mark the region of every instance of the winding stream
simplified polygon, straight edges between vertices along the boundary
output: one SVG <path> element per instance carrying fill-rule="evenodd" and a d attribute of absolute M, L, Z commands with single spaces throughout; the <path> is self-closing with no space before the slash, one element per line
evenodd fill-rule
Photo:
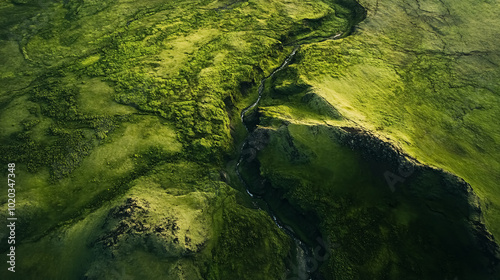
<path fill-rule="evenodd" d="M 266 205 L 267 211 L 273 220 L 277 227 L 284 231 L 294 242 L 296 252 L 295 267 L 293 267 L 287 277 L 287 279 L 294 279 L 307 280 L 311 279 L 311 271 L 309 271 L 307 260 L 312 257 L 313 250 L 306 245 L 302 240 L 300 240 L 292 230 L 284 225 L 273 212 L 267 201 L 260 196 L 252 193 L 249 189 L 249 185 L 243 178 L 240 172 L 240 166 L 244 159 L 244 151 L 249 148 L 245 140 L 240 151 L 240 155 L 236 167 L 236 173 L 240 181 L 245 187 L 246 193 L 253 199 L 257 199 Z M 287 66 L 294 57 L 300 47 L 297 45 L 279 67 L 274 70 L 271 74 L 261 80 L 258 90 L 258 97 L 252 104 L 241 111 L 240 118 L 248 133 L 250 129 L 249 125 L 245 122 L 244 118 L 247 112 L 248 112 L 258 105 L 262 97 L 265 86 L 265 82 Z"/>
<path fill-rule="evenodd" d="M 240 171 L 241 165 L 244 159 L 245 152 L 250 149 L 247 138 L 241 148 L 235 170 L 238 178 L 245 188 L 246 192 L 253 201 L 258 201 L 263 204 L 265 209 L 273 220 L 277 227 L 284 231 L 294 242 L 294 254 L 295 258 L 292 263 L 286 279 L 292 280 L 310 280 L 315 279 L 315 274 L 318 267 L 316 260 L 319 256 L 315 256 L 315 252 L 318 251 L 318 247 L 314 248 L 305 244 L 290 227 L 284 224 L 275 214 L 267 201 L 262 196 L 252 193 L 249 188 L 250 186 L 243 177 Z M 252 104 L 242 110 L 240 114 L 241 121 L 248 133 L 252 127 L 245 121 L 245 115 L 251 110 L 257 106 L 262 98 L 266 81 L 289 65 L 292 60 L 295 56 L 301 44 L 296 44 L 292 52 L 286 58 L 279 67 L 275 69 L 267 76 L 261 80 L 258 89 L 258 97 Z M 341 39 L 343 33 L 342 32 L 332 36 L 325 38 L 321 41 Z M 256 157 L 256 152 L 254 149 L 251 156 Z M 319 236 L 318 241 L 322 242 Z"/>
<path fill-rule="evenodd" d="M 277 73 L 282 70 L 288 65 L 295 55 L 297 51 L 299 48 L 299 46 L 295 46 L 295 47 L 289 56 L 285 59 L 281 65 L 277 68 L 269 75 L 261 80 L 258 90 L 258 97 L 254 103 L 247 107 L 242 110 L 240 116 L 242 122 L 247 130 L 248 132 L 248 128 L 246 124 L 245 125 L 244 117 L 247 112 L 255 107 L 260 102 L 267 79 L 271 78 Z"/>

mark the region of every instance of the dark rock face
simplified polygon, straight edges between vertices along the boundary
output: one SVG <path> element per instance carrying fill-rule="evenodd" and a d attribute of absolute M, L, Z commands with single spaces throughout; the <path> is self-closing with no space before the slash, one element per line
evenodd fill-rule
<path fill-rule="evenodd" d="M 174 216 L 166 216 L 158 219 L 150 219 L 153 214 L 148 202 L 144 200 L 128 198 L 123 204 L 112 209 L 109 213 L 102 227 L 104 232 L 93 244 L 101 244 L 103 247 L 112 252 L 119 252 L 123 248 L 127 248 L 132 246 L 144 247 L 144 249 L 152 250 L 161 256 L 179 257 L 201 251 L 204 248 L 203 243 L 195 244 L 191 242 L 191 238 L 187 235 L 183 235 L 178 224 L 178 219 Z"/>

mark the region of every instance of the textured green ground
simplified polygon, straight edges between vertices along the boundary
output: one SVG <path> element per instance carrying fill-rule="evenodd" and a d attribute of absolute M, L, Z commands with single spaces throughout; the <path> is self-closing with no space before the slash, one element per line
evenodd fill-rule
<path fill-rule="evenodd" d="M 15 162 L 17 179 L 18 250 L 17 279 L 276 279 L 284 277 L 286 260 L 291 244 L 289 238 L 277 228 L 265 212 L 241 206 L 236 199 L 243 196 L 229 187 L 219 175 L 225 160 L 235 152 L 229 117 L 256 97 L 254 93 L 242 97 L 240 82 L 256 83 L 278 65 L 292 48 L 284 46 L 280 40 L 297 40 L 294 34 L 305 34 L 312 30 L 301 21 L 305 18 L 314 19 L 329 15 L 329 22 L 336 23 L 321 32 L 335 32 L 350 25 L 346 19 L 334 20 L 333 9 L 326 3 L 314 1 L 143 1 L 139 3 L 124 1 L 3 1 L 0 5 L 0 79 L 0 119 L 1 163 Z M 2 197 L 1 217 L 5 218 L 7 203 Z M 1 269 L 2 278 L 13 276 Z M 1 252 L 5 252 L 7 243 L 2 241 Z"/>
<path fill-rule="evenodd" d="M 338 126 L 361 127 L 392 143 L 424 164 L 445 169 L 466 180 L 478 195 L 486 226 L 498 239 L 500 232 L 500 196 L 497 187 L 500 169 L 498 143 L 500 132 L 494 122 L 499 116 L 498 39 L 496 32 L 498 1 L 454 2 L 362 1 L 369 14 L 350 37 L 348 32 L 363 15 L 352 1 L 202 1 L 72 1 L 16 0 L 0 2 L 0 163 L 16 162 L 18 234 L 17 279 L 286 279 L 286 263 L 290 263 L 292 243 L 289 237 L 279 230 L 265 211 L 254 209 L 232 173 L 238 146 L 246 135 L 239 119 L 239 111 L 255 99 L 258 83 L 284 60 L 297 42 L 303 44 L 291 66 L 269 81 L 260 112 L 260 127 L 272 127 L 272 142 L 259 156 L 261 172 L 286 197 L 295 213 L 307 210 L 312 220 L 304 221 L 285 213 L 278 213 L 305 238 L 314 238 L 311 228 L 320 228 L 323 236 L 340 245 L 319 271 L 328 279 L 454 279 L 486 279 L 485 254 L 477 248 L 472 221 L 479 221 L 477 203 L 472 193 L 444 193 L 440 186 L 457 187 L 455 180 L 421 167 L 393 194 L 382 176 L 386 169 L 396 173 L 397 165 L 389 160 L 366 159 L 366 146 L 352 146 L 338 137 Z M 0 220 L 5 220 L 6 196 L 0 196 Z M 347 37 L 338 41 L 325 40 L 340 33 Z M 0 278 L 13 278 L 5 269 L 0 269 Z M 2 238 L 0 252 L 6 252 L 6 242 Z"/>

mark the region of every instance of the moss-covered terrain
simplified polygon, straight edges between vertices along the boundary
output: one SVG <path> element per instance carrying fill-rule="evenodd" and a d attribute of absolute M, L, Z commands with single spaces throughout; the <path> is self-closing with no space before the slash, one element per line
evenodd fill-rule
<path fill-rule="evenodd" d="M 13 0 L 0 2 L 0 160 L 2 177 L 7 179 L 7 163 L 16 163 L 16 273 L 0 268 L 0 279 L 308 279 L 498 279 L 499 251 L 495 240 L 500 238 L 499 146 L 500 132 L 494 122 L 499 116 L 499 44 L 495 26 L 500 7 L 496 1 L 355 1 L 348 0 L 286 1 L 179 0 L 105 1 Z M 240 112 L 256 100 L 261 79 L 265 79 L 262 101 L 241 120 Z M 0 199 L 0 219 L 6 222 L 8 203 L 6 185 Z M 0 251 L 4 256 L 9 250 L 6 231 L 0 231 Z M 289 65 L 269 77 L 298 45 L 298 50 Z"/>

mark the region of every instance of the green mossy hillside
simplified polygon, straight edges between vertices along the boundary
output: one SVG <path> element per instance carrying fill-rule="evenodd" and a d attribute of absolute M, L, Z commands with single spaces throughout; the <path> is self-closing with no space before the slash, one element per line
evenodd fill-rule
<path fill-rule="evenodd" d="M 294 47 L 286 45 L 291 41 L 317 35 L 316 29 L 321 30 L 321 36 L 343 32 L 350 26 L 350 11 L 341 5 L 320 1 L 166 1 L 150 0 L 138 2 L 116 1 L 35 1 L 14 0 L 0 2 L 0 164 L 16 163 L 18 234 L 18 279 L 208 279 L 244 279 L 255 273 L 261 279 L 284 278 L 286 260 L 291 246 L 287 236 L 276 228 L 270 217 L 260 211 L 241 206 L 238 194 L 222 181 L 219 175 L 226 159 L 236 153 L 232 132 L 242 128 L 234 116 L 256 97 L 255 85 L 279 65 Z M 6 215 L 7 199 L 3 196 L 0 200 L 1 219 Z M 307 22 L 322 18 L 326 20 L 312 26 Z M 0 251 L 5 252 L 7 243 L 1 240 Z M 11 277 L 2 269 L 0 278 Z"/>

